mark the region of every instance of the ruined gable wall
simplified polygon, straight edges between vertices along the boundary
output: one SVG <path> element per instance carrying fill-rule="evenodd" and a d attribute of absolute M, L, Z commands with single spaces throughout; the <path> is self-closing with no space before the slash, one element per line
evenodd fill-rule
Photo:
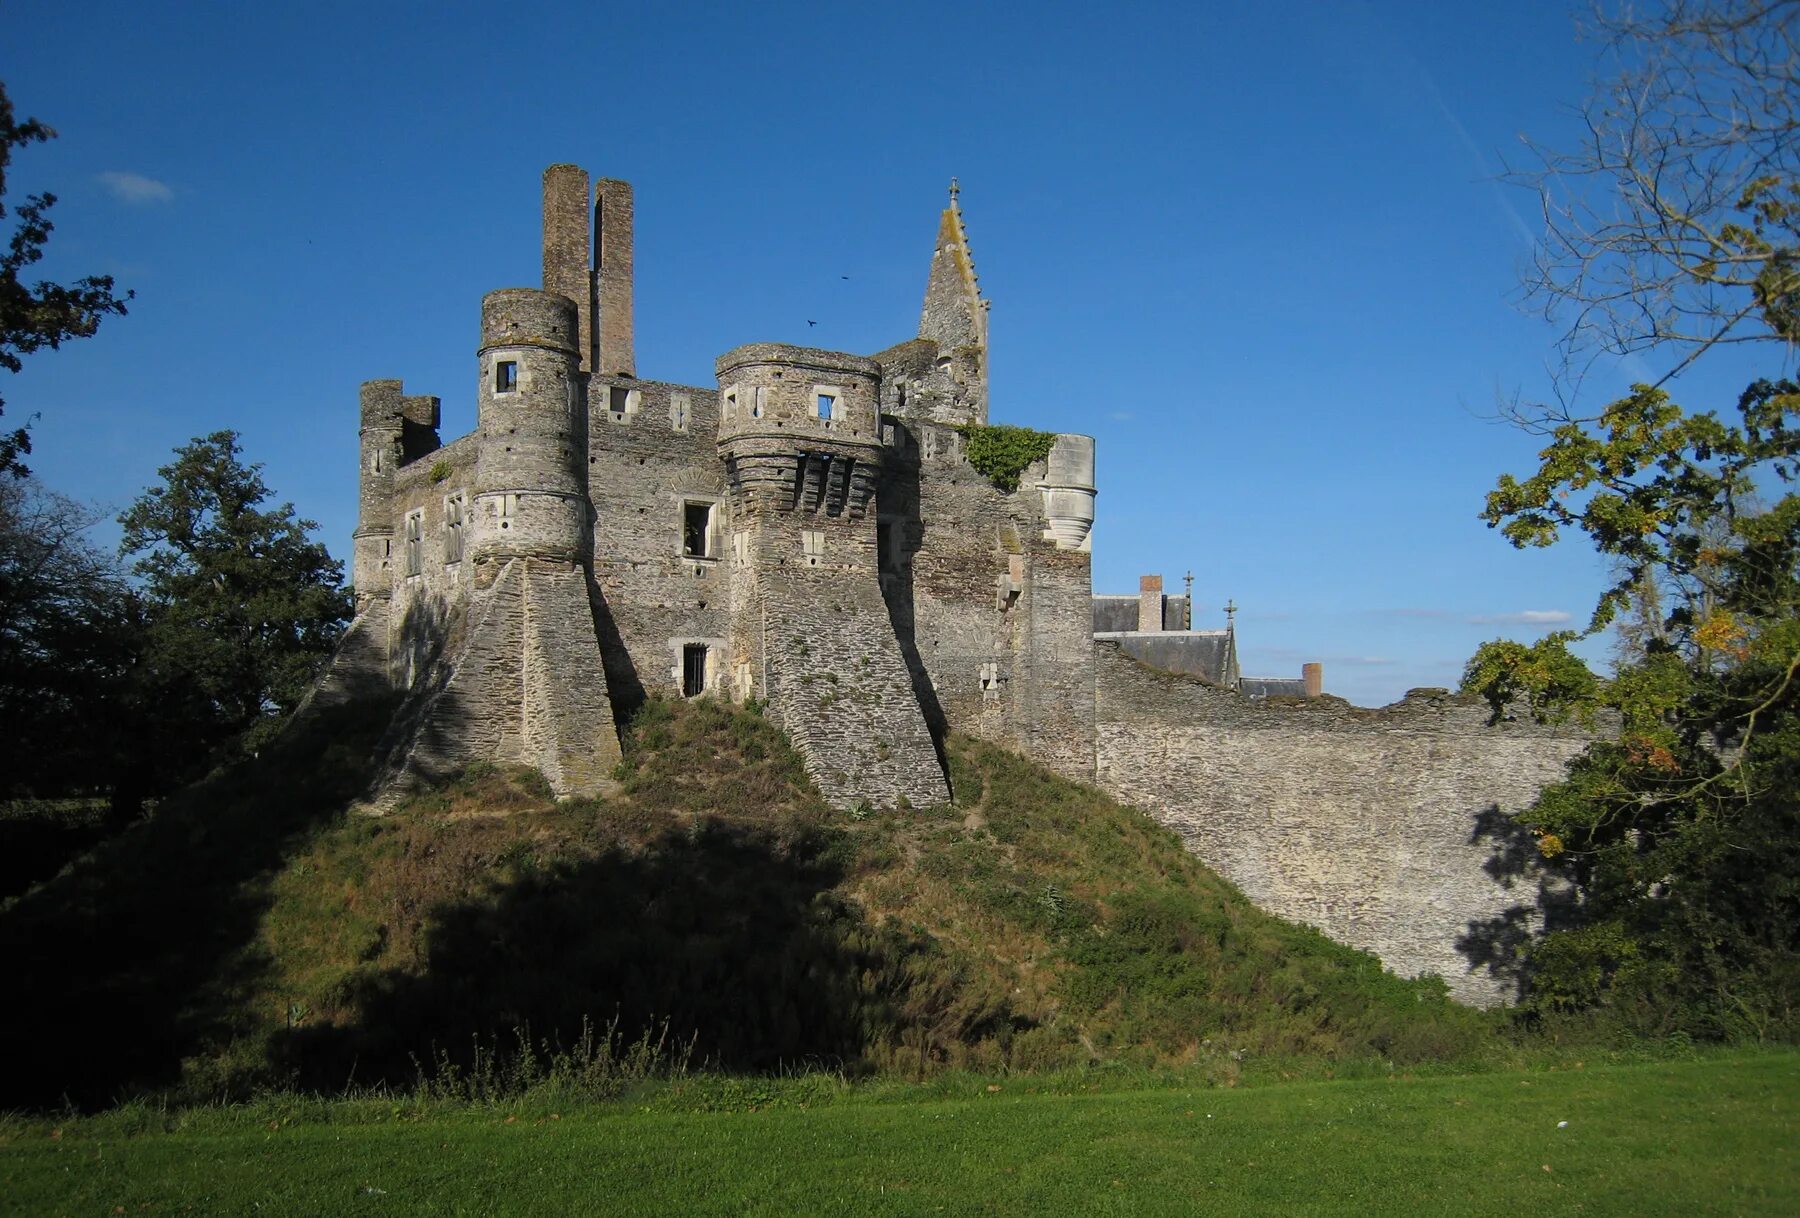
<path fill-rule="evenodd" d="M 1398 974 L 1439 973 L 1459 1000 L 1488 1006 L 1515 997 L 1509 976 L 1473 964 L 1484 952 L 1482 927 L 1505 924 L 1515 936 L 1537 923 L 1541 875 L 1517 840 L 1489 835 L 1505 823 L 1495 814 L 1524 808 L 1587 743 L 1579 730 L 1511 723 L 1489 726 L 1486 704 L 1463 697 L 1415 697 L 1380 711 L 1359 710 L 1335 699 L 1255 703 L 1190 679 L 1149 670 L 1104 642 L 1095 645 L 1099 786 L 1181 833 L 1191 850 L 1270 912 L 1315 926 L 1337 940 L 1373 952 Z M 1492 873 L 1498 851 L 1523 872 L 1503 879 Z"/>
<path fill-rule="evenodd" d="M 720 460 L 717 453 L 718 397 L 715 390 L 624 378 L 593 377 L 589 385 L 589 493 L 594 509 L 594 573 L 600 596 L 601 639 L 613 695 L 628 708 L 644 693 L 677 694 L 681 641 L 706 642 L 718 649 L 730 632 L 731 593 L 728 563 L 730 524 Z M 682 502 L 687 498 L 716 502 L 714 559 L 698 561 L 682 557 Z M 610 408 L 613 387 L 637 394 L 629 412 L 621 418 Z M 671 419 L 671 398 L 685 394 L 688 404 L 685 430 L 677 430 Z"/>
<path fill-rule="evenodd" d="M 473 572 L 466 553 L 471 531 L 466 512 L 462 528 L 465 558 L 451 562 L 445 512 L 450 495 L 461 494 L 465 504 L 471 503 L 478 438 L 473 432 L 402 467 L 396 472 L 392 497 L 391 606 L 388 618 L 388 650 L 396 684 L 406 687 L 443 644 L 445 623 L 469 594 Z M 421 518 L 419 574 L 407 574 L 406 517 L 416 510 Z"/>

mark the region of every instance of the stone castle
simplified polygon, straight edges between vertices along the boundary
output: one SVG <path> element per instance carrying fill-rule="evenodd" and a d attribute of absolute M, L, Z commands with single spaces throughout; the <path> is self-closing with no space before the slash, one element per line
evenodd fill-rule
<path fill-rule="evenodd" d="M 620 755 L 619 721 L 649 694 L 762 702 L 833 805 L 927 806 L 951 798 L 941 741 L 952 729 L 1008 745 L 1070 778 L 1095 783 L 1180 830 L 1194 849 L 1264 906 L 1374 952 L 1400 972 L 1438 971 L 1468 1001 L 1504 1000 L 1507 950 L 1539 917 L 1535 875 L 1495 868 L 1497 811 L 1525 802 L 1583 743 L 1574 733 L 1488 721 L 1487 708 L 1431 690 L 1376 712 L 1324 697 L 1316 664 L 1296 680 L 1243 678 L 1231 630 L 1193 630 L 1191 596 L 1164 596 L 1160 577 L 1145 577 L 1136 596 L 1093 595 L 1090 546 L 1097 487 L 1091 437 L 1050 436 L 1010 490 L 973 465 L 968 450 L 988 426 L 988 322 L 955 189 L 939 220 L 917 336 L 869 356 L 753 342 L 721 354 L 705 387 L 638 378 L 633 349 L 633 192 L 628 184 L 557 164 L 543 175 L 543 287 L 496 290 L 482 300 L 476 431 L 446 444 L 438 437 L 439 401 L 384 379 L 362 385 L 360 409 L 360 508 L 352 558 L 357 615 L 321 691 L 372 681 L 408 691 L 392 733 L 384 790 L 440 777 L 476 759 L 536 766 L 561 797 L 603 792 Z"/>

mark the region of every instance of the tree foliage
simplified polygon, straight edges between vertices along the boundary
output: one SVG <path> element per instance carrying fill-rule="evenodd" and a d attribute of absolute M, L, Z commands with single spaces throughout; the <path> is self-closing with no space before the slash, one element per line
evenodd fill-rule
<path fill-rule="evenodd" d="M 12 760 L 0 775 L 0 799 L 104 792 L 112 776 L 141 617 L 136 599 L 117 560 L 86 539 L 100 515 L 25 478 L 0 479 L 0 736 L 7 741 Z"/>
<path fill-rule="evenodd" d="M 1800 614 L 1800 496 L 1788 489 L 1800 471 L 1800 385 L 1759 380 L 1741 395 L 1735 421 L 1681 410 L 1662 391 L 1641 385 L 1588 426 L 1570 421 L 1556 428 L 1530 478 L 1502 477 L 1483 515 L 1518 547 L 1550 545 L 1572 528 L 1617 562 L 1618 579 L 1599 599 L 1588 632 L 1598 632 L 1633 604 L 1664 614 L 1609 682 L 1596 681 L 1566 649 L 1574 634 L 1555 634 L 1530 647 L 1506 640 L 1484 645 L 1468 665 L 1464 688 L 1543 717 L 1610 710 L 1619 728 L 1576 760 L 1566 781 L 1545 790 L 1523 817 L 1545 859 L 1573 880 L 1582 899 L 1578 924 L 1547 935 L 1532 951 L 1534 1005 L 1547 1009 L 1602 1008 L 1644 1031 L 1756 1037 L 1800 1034 Z"/>
<path fill-rule="evenodd" d="M 137 557 L 133 567 L 150 609 L 146 661 L 157 685 L 185 700 L 197 738 L 215 743 L 250 731 L 298 704 L 331 651 L 352 608 L 342 584 L 342 565 L 308 535 L 316 523 L 296 518 L 291 503 L 269 510 L 260 506 L 270 497 L 258 465 L 242 463 L 237 434 L 222 430 L 176 450 L 176 460 L 160 469 L 161 484 L 146 491 L 120 519 L 124 527 L 122 551 Z"/>
<path fill-rule="evenodd" d="M 15 227 L 0 257 L 0 367 L 15 374 L 22 369 L 22 357 L 44 348 L 57 349 L 64 340 L 92 336 L 105 315 L 123 315 L 132 293 L 117 296 L 111 276 L 87 276 L 67 285 L 44 281 L 28 285 L 20 275 L 43 257 L 44 248 L 54 227 L 47 215 L 57 199 L 51 193 L 29 195 L 15 210 Z M 14 149 L 54 138 L 55 131 L 34 118 L 18 122 L 4 87 L 0 82 L 0 220 L 5 218 L 6 171 Z M 28 427 L 18 427 L 0 436 L 0 472 L 28 473 L 20 459 L 31 451 Z"/>
<path fill-rule="evenodd" d="M 1547 438 L 1535 473 L 1500 478 L 1481 515 L 1517 548 L 1546 547 L 1575 532 L 1612 561 L 1615 579 L 1598 597 L 1586 634 L 1624 623 L 1627 637 L 1610 680 L 1584 677 L 1567 646 L 1576 635 L 1553 635 L 1530 647 L 1504 640 L 1484 645 L 1468 665 L 1464 688 L 1543 718 L 1603 712 L 1612 726 L 1521 816 L 1548 864 L 1573 882 L 1580 899 L 1575 922 L 1544 936 L 1530 949 L 1531 1003 L 1538 1010 L 1599 1010 L 1641 1031 L 1732 1037 L 1800 1036 L 1800 579 L 1800 384 L 1769 376 L 1747 385 L 1731 411 L 1683 409 L 1661 385 L 1640 385 L 1591 416 L 1562 405 L 1515 412 L 1518 421 Z M 1531 286 L 1546 309 L 1566 322 L 1564 349 L 1668 354 L 1675 373 L 1720 344 L 1800 339 L 1800 0 L 1667 0 L 1654 11 L 1601 19 L 1620 69 L 1587 106 L 1587 142 L 1568 155 L 1547 154 L 1540 175 L 1549 231 Z"/>

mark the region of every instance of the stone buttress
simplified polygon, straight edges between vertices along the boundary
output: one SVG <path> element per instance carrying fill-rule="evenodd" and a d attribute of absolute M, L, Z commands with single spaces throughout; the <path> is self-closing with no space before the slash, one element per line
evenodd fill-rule
<path fill-rule="evenodd" d="M 392 734 L 388 786 L 440 780 L 476 759 L 539 768 L 559 797 L 589 795 L 608 789 L 620 749 L 591 610 L 585 383 L 579 366 L 580 314 L 574 301 L 537 288 L 493 291 L 483 300 L 477 427 L 471 466 L 442 463 L 446 482 L 469 484 L 443 496 L 451 505 L 443 527 L 456 532 L 456 552 L 414 554 L 412 513 L 405 517 L 402 567 L 389 572 L 390 584 L 428 581 L 457 568 L 457 580 L 427 619 L 432 644 L 403 677 L 412 692 Z M 407 618 L 418 619 L 425 601 L 415 599 Z"/>

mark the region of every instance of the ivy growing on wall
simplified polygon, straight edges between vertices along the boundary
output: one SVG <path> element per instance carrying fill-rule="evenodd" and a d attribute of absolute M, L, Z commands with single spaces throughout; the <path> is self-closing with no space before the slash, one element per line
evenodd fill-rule
<path fill-rule="evenodd" d="M 1002 491 L 1016 491 L 1021 473 L 1033 462 L 1047 458 L 1055 442 L 1055 434 L 1011 425 L 971 425 L 957 427 L 965 439 L 965 454 L 971 465 Z"/>

